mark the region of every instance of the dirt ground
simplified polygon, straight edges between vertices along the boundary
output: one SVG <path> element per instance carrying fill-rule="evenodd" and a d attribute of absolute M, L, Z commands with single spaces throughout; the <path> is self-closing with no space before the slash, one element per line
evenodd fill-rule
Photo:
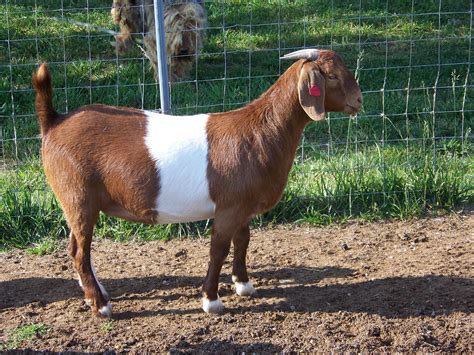
<path fill-rule="evenodd" d="M 98 351 L 237 352 L 340 351 L 439 351 L 472 353 L 474 349 L 473 313 L 474 309 L 474 259 L 473 255 L 474 215 L 470 214 L 425 219 L 361 224 L 356 222 L 330 227 L 283 227 L 253 231 L 249 250 L 248 265 L 257 293 L 253 298 L 242 298 L 234 294 L 230 273 L 230 261 L 224 265 L 219 292 L 227 310 L 221 315 L 209 315 L 201 311 L 200 286 L 207 267 L 209 243 L 207 239 L 141 243 L 117 243 L 102 240 L 94 242 L 94 261 L 99 278 L 112 297 L 113 322 L 93 317 L 84 301 L 69 259 L 64 251 L 45 256 L 34 256 L 18 251 L 0 254 L 0 340 L 5 343 L 16 327 L 31 323 L 47 325 L 47 333 L 24 341 L 19 348 L 40 351 Z"/>

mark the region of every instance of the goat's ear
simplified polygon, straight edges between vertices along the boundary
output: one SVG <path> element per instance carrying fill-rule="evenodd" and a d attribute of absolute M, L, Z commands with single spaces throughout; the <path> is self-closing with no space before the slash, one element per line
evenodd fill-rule
<path fill-rule="evenodd" d="M 298 85 L 299 93 L 299 100 L 302 107 L 308 116 L 314 121 L 323 120 L 325 117 L 325 109 L 324 105 L 325 95 L 325 80 L 317 64 L 311 61 L 310 61 L 303 64 L 300 73 Z"/>

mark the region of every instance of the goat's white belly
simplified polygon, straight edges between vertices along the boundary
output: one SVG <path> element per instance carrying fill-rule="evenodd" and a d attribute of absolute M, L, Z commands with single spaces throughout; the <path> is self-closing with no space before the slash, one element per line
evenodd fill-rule
<path fill-rule="evenodd" d="M 215 205 L 210 197 L 207 173 L 207 167 L 208 145 L 206 129 L 208 115 L 182 116 L 171 116 L 153 112 L 145 111 L 147 118 L 147 130 L 145 142 L 151 157 L 156 165 L 160 186 L 155 208 L 158 213 L 158 223 L 175 223 L 197 221 L 214 217 Z"/>

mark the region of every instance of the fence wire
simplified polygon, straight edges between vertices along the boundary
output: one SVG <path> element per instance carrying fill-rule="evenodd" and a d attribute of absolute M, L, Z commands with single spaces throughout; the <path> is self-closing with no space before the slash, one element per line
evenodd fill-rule
<path fill-rule="evenodd" d="M 468 0 L 389 1 L 359 0 L 304 1 L 300 0 L 244 1 L 203 1 L 207 16 L 207 25 L 202 33 L 204 46 L 193 58 L 194 64 L 189 76 L 170 83 L 172 113 L 177 115 L 230 110 L 245 105 L 266 90 L 290 65 L 278 59 L 288 51 L 315 46 L 332 49 L 339 53 L 357 77 L 363 92 L 364 108 L 352 121 L 342 114 L 331 113 L 326 121 L 309 125 L 304 134 L 295 163 L 295 180 L 302 182 L 295 193 L 305 196 L 311 193 L 326 200 L 331 211 L 334 196 L 342 196 L 350 206 L 352 215 L 355 196 L 399 194 L 408 191 L 404 186 L 389 188 L 395 155 L 399 166 L 418 166 L 420 157 L 415 151 L 422 149 L 432 171 L 437 172 L 439 157 L 449 153 L 453 159 L 470 159 L 473 120 L 472 41 L 473 2 Z M 159 110 L 159 88 L 143 48 L 143 33 L 132 49 L 123 55 L 118 55 L 110 43 L 117 28 L 110 16 L 111 0 L 21 0 L 4 0 L 0 7 L 3 20 L 0 26 L 0 168 L 5 172 L 21 173 L 21 167 L 38 158 L 40 141 L 34 111 L 34 94 L 30 84 L 31 74 L 39 62 L 48 61 L 54 79 L 55 105 L 59 112 L 68 112 L 85 104 L 99 103 Z M 356 170 L 355 181 L 375 167 L 383 180 L 378 191 L 361 184 L 331 192 L 331 181 L 312 189 L 313 168 L 319 166 L 316 177 L 321 178 L 335 169 L 337 161 L 346 162 L 336 167 L 343 172 L 331 176 L 332 181 Z M 165 36 L 178 36 L 177 32 L 168 28 Z M 46 190 L 44 182 L 37 187 L 40 192 Z M 424 193 L 415 189 L 409 193 Z"/>

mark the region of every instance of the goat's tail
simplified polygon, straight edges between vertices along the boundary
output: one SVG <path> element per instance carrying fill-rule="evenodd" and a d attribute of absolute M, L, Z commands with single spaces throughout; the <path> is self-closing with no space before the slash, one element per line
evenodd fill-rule
<path fill-rule="evenodd" d="M 53 93 L 51 79 L 47 64 L 43 63 L 33 75 L 32 80 L 33 87 L 36 91 L 36 95 L 35 106 L 39 124 L 42 135 L 45 135 L 54 123 L 55 119 L 58 115 L 53 106 L 52 97 Z"/>

